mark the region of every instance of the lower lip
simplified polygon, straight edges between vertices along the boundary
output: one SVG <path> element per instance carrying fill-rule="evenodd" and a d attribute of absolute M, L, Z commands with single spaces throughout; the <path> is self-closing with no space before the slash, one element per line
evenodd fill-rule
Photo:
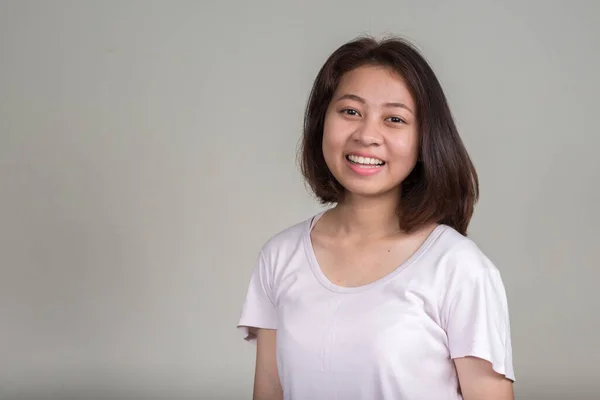
<path fill-rule="evenodd" d="M 370 176 L 376 174 L 382 170 L 383 166 L 377 166 L 379 167 L 371 166 L 362 166 L 358 164 L 353 163 L 347 159 L 345 159 L 346 162 L 350 169 L 355 173 L 362 176 Z"/>

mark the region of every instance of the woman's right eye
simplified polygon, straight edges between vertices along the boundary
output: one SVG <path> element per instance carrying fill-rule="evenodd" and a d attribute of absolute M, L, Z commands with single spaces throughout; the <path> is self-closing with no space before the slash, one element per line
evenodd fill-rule
<path fill-rule="evenodd" d="M 353 116 L 357 116 L 360 115 L 357 110 L 353 109 L 344 109 L 340 111 L 342 112 L 340 113 L 349 115 Z"/>

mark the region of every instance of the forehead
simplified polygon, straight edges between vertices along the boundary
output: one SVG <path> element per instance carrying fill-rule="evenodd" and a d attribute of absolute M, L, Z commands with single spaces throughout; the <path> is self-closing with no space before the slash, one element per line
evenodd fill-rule
<path fill-rule="evenodd" d="M 400 102 L 410 105 L 414 105 L 414 100 L 405 79 L 397 72 L 388 67 L 368 65 L 356 68 L 344 74 L 341 78 L 334 96 L 338 96 L 346 94 L 352 94 L 357 95 L 365 99 L 371 103 Z"/>

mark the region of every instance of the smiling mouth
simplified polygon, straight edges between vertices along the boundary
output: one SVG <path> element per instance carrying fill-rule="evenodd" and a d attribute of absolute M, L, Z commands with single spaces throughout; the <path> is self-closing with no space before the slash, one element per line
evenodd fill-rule
<path fill-rule="evenodd" d="M 384 165 L 385 165 L 385 161 L 375 158 L 358 156 L 354 155 L 346 155 L 346 159 L 351 163 L 360 166 L 373 168 L 374 167 L 380 167 Z"/>

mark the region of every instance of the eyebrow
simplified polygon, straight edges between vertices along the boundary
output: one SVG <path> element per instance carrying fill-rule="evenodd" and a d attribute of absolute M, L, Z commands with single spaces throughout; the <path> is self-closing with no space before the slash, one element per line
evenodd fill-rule
<path fill-rule="evenodd" d="M 348 99 L 357 101 L 363 104 L 366 104 L 366 100 L 363 98 L 359 96 L 352 94 L 345 94 L 341 96 L 340 96 L 335 100 L 338 101 L 345 99 Z M 382 105 L 385 107 L 394 107 L 403 108 L 414 114 L 414 113 L 408 106 L 403 103 L 397 102 L 389 102 Z"/>

